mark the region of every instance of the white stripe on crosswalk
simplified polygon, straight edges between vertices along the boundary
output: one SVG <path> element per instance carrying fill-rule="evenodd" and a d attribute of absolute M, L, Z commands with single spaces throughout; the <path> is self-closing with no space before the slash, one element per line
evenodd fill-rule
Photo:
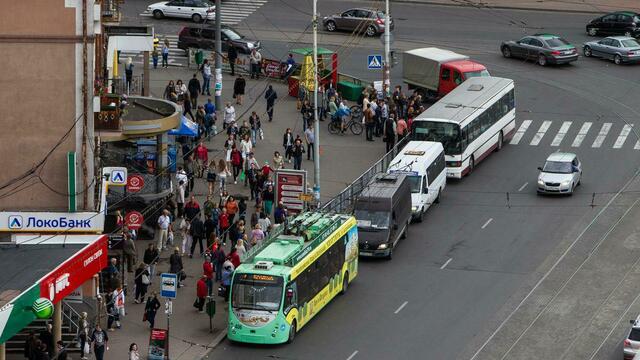
<path fill-rule="evenodd" d="M 535 146 L 539 145 L 539 144 L 552 123 L 552 121 L 544 121 L 533 138 L 530 143 L 530 145 Z"/>
<path fill-rule="evenodd" d="M 525 133 L 532 122 L 532 120 L 524 120 L 521 125 L 516 132 L 510 142 L 510 144 L 515 145 L 517 145 L 520 141 Z"/>
<path fill-rule="evenodd" d="M 605 139 L 610 129 L 611 129 L 612 123 L 604 123 L 601 128 L 598 135 L 594 141 L 592 145 L 593 148 L 600 148 Z"/>
<path fill-rule="evenodd" d="M 634 146 L 635 151 L 636 150 L 640 149 L 640 140 L 638 140 Z"/>
<path fill-rule="evenodd" d="M 571 121 L 566 121 L 561 125 L 560 129 L 553 140 L 550 146 L 559 147 L 563 139 L 567 133 L 572 123 Z"/>
<path fill-rule="evenodd" d="M 622 147 L 624 144 L 628 136 L 632 129 L 632 125 L 630 124 L 626 124 L 621 131 L 620 134 L 617 139 L 613 146 L 614 149 L 618 149 Z"/>
<path fill-rule="evenodd" d="M 589 131 L 592 124 L 591 122 L 585 122 L 580 129 L 577 135 L 572 144 L 572 147 L 579 147 L 582 143 L 588 132 Z"/>

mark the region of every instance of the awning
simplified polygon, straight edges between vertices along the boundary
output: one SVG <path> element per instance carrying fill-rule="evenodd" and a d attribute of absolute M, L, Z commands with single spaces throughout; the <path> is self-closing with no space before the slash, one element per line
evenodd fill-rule
<path fill-rule="evenodd" d="M 181 124 L 177 129 L 173 129 L 168 132 L 168 135 L 181 136 L 198 137 L 198 124 L 192 121 L 187 119 L 185 116 L 181 116 Z"/>

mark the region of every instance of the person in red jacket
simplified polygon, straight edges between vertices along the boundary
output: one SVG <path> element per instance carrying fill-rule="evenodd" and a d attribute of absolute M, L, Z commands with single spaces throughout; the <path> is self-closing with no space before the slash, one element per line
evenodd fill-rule
<path fill-rule="evenodd" d="M 226 241 L 228 230 L 230 226 L 230 220 L 226 207 L 222 207 L 222 211 L 219 217 L 219 220 L 220 232 L 222 235 L 222 244 L 226 246 Z"/>
<path fill-rule="evenodd" d="M 205 303 L 205 297 L 206 299 L 208 293 L 206 281 L 207 277 L 207 275 L 203 274 L 197 283 L 196 293 L 197 297 L 196 303 L 194 304 L 197 308 L 200 313 L 204 312 L 203 308 Z"/>
<path fill-rule="evenodd" d="M 210 297 L 212 295 L 213 279 L 213 277 L 214 267 L 210 256 L 206 256 L 203 265 L 203 272 L 205 276 L 206 274 L 206 280 L 207 289 L 208 289 L 207 293 Z"/>
<path fill-rule="evenodd" d="M 241 263 L 240 257 L 237 251 L 236 247 L 232 247 L 230 252 L 227 257 L 228 259 L 232 264 L 234 268 L 235 269 L 239 268 L 238 267 Z"/>
<path fill-rule="evenodd" d="M 204 176 L 204 172 L 208 164 L 208 150 L 202 141 L 201 141 L 195 150 L 195 154 L 197 165 L 196 173 L 196 177 L 201 178 Z"/>

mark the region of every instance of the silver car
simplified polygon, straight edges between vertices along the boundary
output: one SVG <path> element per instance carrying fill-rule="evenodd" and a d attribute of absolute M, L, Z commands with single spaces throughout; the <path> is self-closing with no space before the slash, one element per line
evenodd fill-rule
<path fill-rule="evenodd" d="M 632 326 L 627 336 L 623 342 L 623 352 L 624 360 L 636 359 L 638 353 L 640 355 L 640 315 L 636 320 L 629 320 Z"/>
<path fill-rule="evenodd" d="M 640 44 L 634 37 L 616 36 L 608 37 L 598 41 L 593 41 L 584 43 L 583 50 L 584 57 L 589 57 L 593 56 L 611 60 L 616 64 L 640 62 Z"/>
<path fill-rule="evenodd" d="M 331 15 L 323 18 L 323 26 L 327 31 L 332 32 L 339 30 L 355 31 L 359 33 L 364 33 L 368 36 L 374 36 L 377 34 L 383 33 L 385 29 L 385 13 L 375 9 L 357 8 L 353 8 L 338 14 Z M 390 18 L 390 30 L 394 30 L 394 23 L 392 18 Z"/>
<path fill-rule="evenodd" d="M 572 195 L 576 187 L 580 184 L 582 173 L 582 165 L 577 156 L 572 153 L 565 153 L 557 152 L 550 155 L 547 159 L 543 167 L 539 167 L 540 173 L 537 182 L 537 190 L 538 194 L 565 194 Z"/>

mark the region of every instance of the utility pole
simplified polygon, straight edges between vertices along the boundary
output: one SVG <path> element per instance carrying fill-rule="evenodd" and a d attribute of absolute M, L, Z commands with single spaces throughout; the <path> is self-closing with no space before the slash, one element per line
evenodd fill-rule
<path fill-rule="evenodd" d="M 317 31 L 318 26 L 317 9 L 317 0 L 313 0 L 313 60 L 314 68 L 313 73 L 314 79 L 313 83 L 314 89 L 314 137 L 315 137 L 313 146 L 314 150 L 314 196 L 319 208 L 320 205 L 320 152 L 319 150 L 320 134 L 318 112 L 318 89 L 319 85 L 318 80 L 318 54 Z"/>
<path fill-rule="evenodd" d="M 390 87 L 391 89 L 390 78 L 390 29 L 389 0 L 385 0 L 385 19 L 384 42 L 384 55 L 383 78 L 383 89 L 385 97 L 389 97 Z M 386 84 L 386 90 L 384 89 Z"/>
<path fill-rule="evenodd" d="M 222 66 L 222 50 L 221 27 L 221 0 L 215 0 L 215 20 L 216 24 L 215 33 L 216 40 L 215 61 L 215 76 L 214 80 L 215 100 L 215 104 L 216 112 L 220 111 L 222 106 L 221 101 L 222 79 L 222 74 L 221 70 Z"/>

